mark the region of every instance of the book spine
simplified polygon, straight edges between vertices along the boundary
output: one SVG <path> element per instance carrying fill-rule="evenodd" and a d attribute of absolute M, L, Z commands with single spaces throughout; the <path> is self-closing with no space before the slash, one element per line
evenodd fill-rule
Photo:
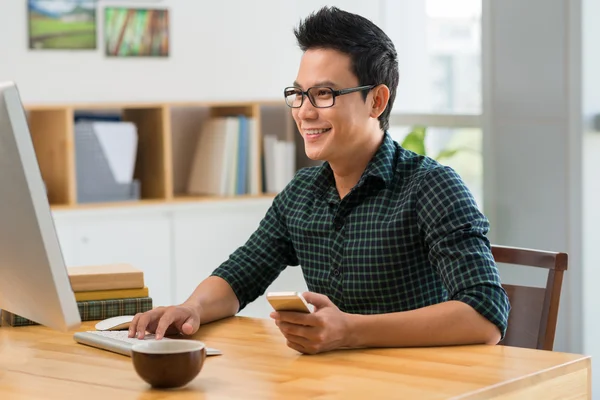
<path fill-rule="evenodd" d="M 127 273 L 111 274 L 99 274 L 77 275 L 70 275 L 69 278 L 72 290 L 76 292 L 129 289 L 140 289 L 144 288 L 144 278 L 142 272 L 125 272 Z"/>
<path fill-rule="evenodd" d="M 78 308 L 82 322 L 89 321 L 102 320 L 108 318 L 126 315 L 135 315 L 136 313 L 148 311 L 152 309 L 152 300 L 149 296 L 142 298 L 117 299 L 77 302 Z M 3 318 L 12 327 L 37 325 L 39 324 L 28 319 L 12 313 L 2 310 Z"/>
<path fill-rule="evenodd" d="M 97 291 L 75 292 L 75 297 L 77 302 L 100 300 L 122 299 L 131 298 L 141 298 L 149 296 L 149 291 L 147 287 L 141 289 L 122 289 L 101 291 Z"/>

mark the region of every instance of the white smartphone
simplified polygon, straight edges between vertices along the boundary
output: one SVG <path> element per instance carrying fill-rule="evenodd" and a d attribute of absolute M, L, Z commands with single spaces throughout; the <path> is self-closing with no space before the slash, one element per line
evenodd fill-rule
<path fill-rule="evenodd" d="M 267 295 L 267 299 L 273 308 L 277 311 L 292 311 L 299 312 L 310 313 L 311 311 L 308 304 L 302 295 L 298 292 L 268 292 Z"/>

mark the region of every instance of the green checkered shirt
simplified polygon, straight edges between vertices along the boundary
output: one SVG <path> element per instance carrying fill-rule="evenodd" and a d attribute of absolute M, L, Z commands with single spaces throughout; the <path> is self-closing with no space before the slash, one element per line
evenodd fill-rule
<path fill-rule="evenodd" d="M 212 273 L 224 279 L 229 283 L 239 300 L 241 309 L 261 295 L 286 267 L 300 265 L 309 290 L 326 295 L 344 312 L 362 314 L 377 314 L 411 310 L 450 300 L 459 300 L 471 306 L 498 327 L 504 338 L 510 306 L 507 295 L 503 289 L 486 234 L 489 228 L 488 220 L 479 210 L 471 194 L 455 171 L 430 159 L 405 150 L 386 133 L 383 142 L 364 172 L 357 185 L 341 201 L 336 189 L 332 170 L 326 162 L 321 166 L 301 169 L 283 191 L 277 195 L 258 228 L 244 245 L 238 249 Z"/>

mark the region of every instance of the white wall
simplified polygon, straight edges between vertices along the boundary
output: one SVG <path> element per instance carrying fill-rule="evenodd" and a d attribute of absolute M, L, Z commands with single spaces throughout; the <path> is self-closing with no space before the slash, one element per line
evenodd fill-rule
<path fill-rule="evenodd" d="M 171 14 L 171 56 L 167 59 L 116 59 L 103 56 L 103 12 L 98 12 L 98 50 L 78 51 L 34 51 L 28 49 L 26 0 L 0 0 L 0 80 L 15 80 L 19 86 L 24 103 L 46 103 L 216 100 L 281 98 L 282 89 L 295 80 L 300 53 L 296 45 L 293 30 L 301 18 L 324 5 L 333 5 L 365 16 L 379 23 L 379 3 L 359 0 L 318 1 L 314 0 L 262 0 L 258 1 L 236 0 L 212 1 L 184 0 L 166 0 L 158 2 L 120 1 L 111 4 L 168 7 Z M 112 2 L 99 0 L 99 9 Z"/>
<path fill-rule="evenodd" d="M 598 49 L 598 42 L 600 38 L 600 26 L 597 22 L 600 18 L 600 2 L 596 0 L 583 0 L 583 45 L 582 49 L 583 61 L 583 125 L 584 129 L 583 144 L 583 248 L 584 252 L 583 263 L 584 282 L 583 287 L 583 314 L 584 352 L 592 356 L 593 362 L 593 375 L 596 388 L 600 385 L 600 371 L 598 367 L 598 358 L 600 358 L 600 344 L 597 340 L 600 336 L 600 295 L 598 291 L 598 285 L 600 278 L 600 129 L 593 129 L 593 119 L 596 115 L 600 115 L 600 53 Z M 597 394 L 594 398 L 600 398 Z M 594 393 L 600 392 L 596 389 Z"/>

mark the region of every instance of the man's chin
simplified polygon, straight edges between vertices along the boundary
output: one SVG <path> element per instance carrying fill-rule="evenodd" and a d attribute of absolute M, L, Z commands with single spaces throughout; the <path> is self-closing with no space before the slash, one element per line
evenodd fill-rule
<path fill-rule="evenodd" d="M 314 161 L 325 161 L 322 155 L 322 152 L 318 151 L 319 152 L 313 151 L 305 151 L 306 156 L 311 160 Z"/>

